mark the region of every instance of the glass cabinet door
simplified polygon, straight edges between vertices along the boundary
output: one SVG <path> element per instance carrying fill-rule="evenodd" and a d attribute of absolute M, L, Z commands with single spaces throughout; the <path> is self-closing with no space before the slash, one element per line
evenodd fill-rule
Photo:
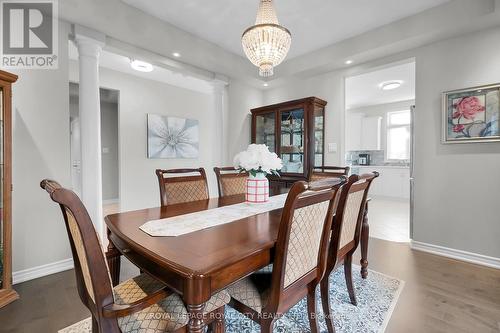
<path fill-rule="evenodd" d="M 4 247 L 3 240 L 4 240 L 3 233 L 4 235 L 3 228 L 3 194 L 4 172 L 4 161 L 3 154 L 4 156 L 3 127 L 4 123 L 3 114 L 3 92 L 1 87 L 0 89 L 0 289 L 4 288 L 3 287 L 4 269 Z"/>
<path fill-rule="evenodd" d="M 314 146 L 314 167 L 318 167 L 323 166 L 324 162 L 324 109 L 320 107 L 314 107 L 314 141 L 315 139 Z"/>
<path fill-rule="evenodd" d="M 276 150 L 275 144 L 276 138 L 276 129 L 275 124 L 276 126 L 275 112 L 271 112 L 255 116 L 255 144 L 266 144 L 271 152 L 275 152 Z"/>
<path fill-rule="evenodd" d="M 279 113 L 281 131 L 280 144 L 280 156 L 283 162 L 283 167 L 281 171 L 285 173 L 304 173 L 305 125 L 305 113 L 303 108 L 293 110 L 283 111 Z"/>

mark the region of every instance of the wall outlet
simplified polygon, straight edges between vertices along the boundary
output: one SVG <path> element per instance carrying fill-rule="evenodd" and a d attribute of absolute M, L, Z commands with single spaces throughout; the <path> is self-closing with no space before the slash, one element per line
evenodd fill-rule
<path fill-rule="evenodd" d="M 337 143 L 328 143 L 328 152 L 331 153 L 337 153 L 338 149 Z"/>

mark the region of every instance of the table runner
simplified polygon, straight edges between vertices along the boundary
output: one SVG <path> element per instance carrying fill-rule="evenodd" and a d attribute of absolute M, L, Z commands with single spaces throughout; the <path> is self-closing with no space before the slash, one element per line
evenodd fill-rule
<path fill-rule="evenodd" d="M 241 203 L 182 215 L 156 220 L 150 221 L 140 226 L 141 230 L 152 236 L 178 236 L 235 221 L 255 215 L 268 212 L 277 209 L 283 208 L 284 204 L 286 200 L 287 194 L 283 194 L 270 197 L 268 202 L 257 204 Z"/>

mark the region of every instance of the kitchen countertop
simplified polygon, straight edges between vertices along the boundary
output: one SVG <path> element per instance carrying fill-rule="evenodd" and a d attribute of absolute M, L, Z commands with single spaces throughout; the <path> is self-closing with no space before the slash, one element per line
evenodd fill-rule
<path fill-rule="evenodd" d="M 409 169 L 409 166 L 395 165 L 351 165 L 350 168 L 366 168 L 370 169 L 371 168 L 378 169 L 383 168 L 402 169 Z"/>

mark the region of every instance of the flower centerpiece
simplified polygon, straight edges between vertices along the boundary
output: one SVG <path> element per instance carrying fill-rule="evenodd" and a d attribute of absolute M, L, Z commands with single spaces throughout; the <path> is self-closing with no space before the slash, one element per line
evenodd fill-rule
<path fill-rule="evenodd" d="M 267 174 L 272 174 L 279 175 L 278 172 L 282 167 L 282 160 L 274 153 L 270 152 L 267 146 L 263 144 L 250 144 L 246 150 L 237 154 L 234 159 L 234 167 L 239 170 L 248 172 L 249 176 L 246 181 L 246 202 L 259 203 L 267 202 L 269 198 L 269 183 L 266 177 Z"/>

